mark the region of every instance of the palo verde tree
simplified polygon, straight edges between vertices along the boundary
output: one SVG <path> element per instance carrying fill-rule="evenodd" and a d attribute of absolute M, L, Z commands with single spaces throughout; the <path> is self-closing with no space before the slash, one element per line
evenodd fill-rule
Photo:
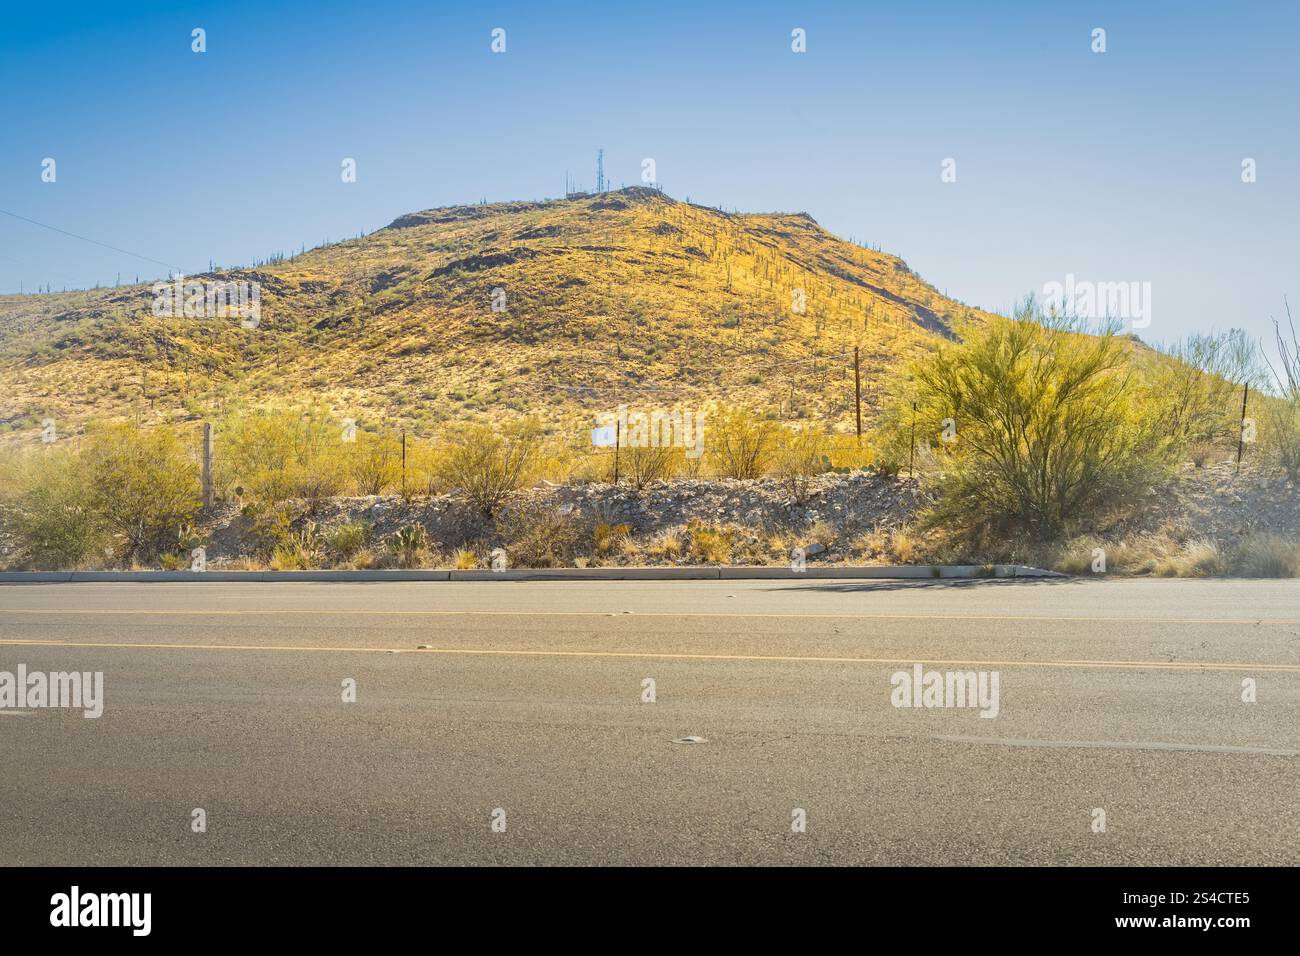
<path fill-rule="evenodd" d="M 919 420 L 930 430 L 937 423 L 937 499 L 929 520 L 972 543 L 1006 542 L 1019 538 L 1046 540 L 1086 526 L 1135 501 L 1169 459 L 1169 439 L 1163 439 L 1153 404 L 1132 368 L 1132 343 L 1111 330 L 1089 335 L 1041 321 L 1028 310 L 1015 319 L 997 318 L 969 331 L 962 341 L 944 345 L 912 368 Z"/>

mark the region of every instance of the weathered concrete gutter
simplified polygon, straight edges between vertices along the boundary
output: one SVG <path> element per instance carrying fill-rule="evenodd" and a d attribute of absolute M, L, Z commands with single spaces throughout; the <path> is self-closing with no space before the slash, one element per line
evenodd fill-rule
<path fill-rule="evenodd" d="M 784 567 L 618 567 L 579 569 L 516 569 L 500 571 L 408 570 L 208 571 L 84 571 L 62 572 L 0 572 L 0 583 L 167 582 L 248 582 L 511 581 L 688 580 L 733 580 L 756 579 L 798 580 L 817 579 L 907 579 L 1044 578 L 1065 577 L 1059 573 L 1020 565 L 964 565 L 910 566 L 837 566 L 811 567 L 800 573 Z"/>

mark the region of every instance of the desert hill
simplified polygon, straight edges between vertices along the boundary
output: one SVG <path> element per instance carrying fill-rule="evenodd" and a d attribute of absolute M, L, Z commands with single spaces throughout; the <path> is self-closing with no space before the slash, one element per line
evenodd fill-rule
<path fill-rule="evenodd" d="M 944 297 L 895 257 L 832 236 L 805 213 L 740 214 L 679 201 L 646 186 L 546 201 L 466 205 L 411 213 L 368 235 L 245 268 L 219 269 L 187 281 L 256 283 L 260 291 L 260 321 L 246 329 L 238 319 L 157 315 L 151 284 L 63 293 L 0 297 L 0 426 L 9 441 L 32 439 L 43 416 L 55 417 L 68 433 L 87 419 L 132 415 L 156 423 L 214 416 L 235 405 L 278 400 L 319 402 L 366 426 L 434 431 L 442 421 L 531 413 L 555 423 L 626 403 L 654 406 L 717 400 L 749 404 L 781 420 L 822 420 L 844 429 L 853 421 L 853 347 L 860 347 L 865 411 L 870 418 L 888 369 L 986 314 Z"/>

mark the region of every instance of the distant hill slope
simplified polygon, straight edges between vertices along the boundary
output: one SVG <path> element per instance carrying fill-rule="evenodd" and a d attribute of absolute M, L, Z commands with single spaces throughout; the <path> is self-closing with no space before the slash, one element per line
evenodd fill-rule
<path fill-rule="evenodd" d="M 71 293 L 0 297 L 0 427 L 30 435 L 44 414 L 74 426 L 87 418 L 137 414 L 154 422 L 214 415 L 236 403 L 273 400 L 318 401 L 364 424 L 430 430 L 448 420 L 533 412 L 554 423 L 624 402 L 651 406 L 710 400 L 752 404 L 785 419 L 821 418 L 844 427 L 853 418 L 852 348 L 860 345 L 867 413 L 886 370 L 985 314 L 943 297 L 896 257 L 862 248 L 829 234 L 806 214 L 732 214 L 675 200 L 648 187 L 635 188 L 559 200 L 459 206 L 408 214 L 374 233 L 263 266 L 190 277 L 201 282 L 249 281 L 261 284 L 261 324 L 250 330 L 231 319 L 155 317 L 149 284 Z"/>

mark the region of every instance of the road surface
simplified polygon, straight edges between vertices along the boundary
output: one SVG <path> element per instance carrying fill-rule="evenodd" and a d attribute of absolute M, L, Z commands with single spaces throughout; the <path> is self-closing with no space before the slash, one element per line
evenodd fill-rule
<path fill-rule="evenodd" d="M 71 709 L 0 709 L 0 862 L 7 864 L 1172 864 L 1300 864 L 1300 581 L 976 581 L 958 582 L 812 581 L 286 584 L 0 585 L 0 671 L 102 671 L 105 709 L 97 720 Z M 898 707 L 892 674 L 935 671 L 998 673 L 997 717 L 971 707 Z"/>

